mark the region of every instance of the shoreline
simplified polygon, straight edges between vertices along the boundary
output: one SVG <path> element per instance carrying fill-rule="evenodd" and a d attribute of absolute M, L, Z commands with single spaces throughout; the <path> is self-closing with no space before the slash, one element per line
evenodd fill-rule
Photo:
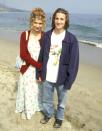
<path fill-rule="evenodd" d="M 99 48 L 91 45 L 80 43 L 79 44 L 79 48 L 80 58 L 80 62 L 86 64 L 91 64 L 93 66 L 97 66 L 101 68 L 102 66 L 102 60 L 101 62 L 102 54 L 102 48 Z"/>
<path fill-rule="evenodd" d="M 100 48 L 102 48 L 102 43 L 98 43 L 91 41 L 83 40 L 79 40 L 79 43 L 86 44 Z"/>
<path fill-rule="evenodd" d="M 22 31 L 21 30 L 17 30 L 13 29 L 14 30 L 8 29 L 4 29 L 0 28 L 0 39 L 4 39 L 15 42 L 19 40 L 20 35 Z M 78 41 L 80 44 L 87 45 L 98 48 L 101 48 L 102 50 L 102 43 L 94 41 L 90 40 L 92 41 L 82 39 L 78 39 Z M 23 31 L 24 31 L 24 30 L 23 29 Z M 12 38 L 12 36 L 13 36 L 13 37 Z"/>
<path fill-rule="evenodd" d="M 68 91 L 68 103 L 66 109 L 65 115 L 65 119 L 61 128 L 59 131 L 63 131 L 67 130 L 72 131 L 101 131 L 102 119 L 102 87 L 102 64 L 101 60 L 102 54 L 102 50 L 93 46 L 82 44 L 79 45 L 80 53 L 80 62 L 78 74 L 77 78 L 70 91 Z M 19 74 L 15 67 L 15 61 L 19 51 L 19 43 L 17 40 L 16 42 L 4 39 L 0 40 L 0 94 L 0 107 L 1 111 L 0 116 L 0 122 L 1 128 L 0 126 L 1 131 L 20 131 L 33 130 L 33 129 L 41 131 L 45 130 L 45 131 L 49 130 L 50 131 L 57 131 L 51 126 L 53 126 L 54 118 L 52 118 L 50 122 L 46 125 L 41 125 L 39 121 L 42 117 L 41 113 L 37 112 L 30 121 L 22 120 L 21 120 L 20 116 L 14 113 L 15 109 L 15 103 L 17 87 L 17 83 Z M 56 97 L 55 95 L 55 105 L 56 103 Z"/>

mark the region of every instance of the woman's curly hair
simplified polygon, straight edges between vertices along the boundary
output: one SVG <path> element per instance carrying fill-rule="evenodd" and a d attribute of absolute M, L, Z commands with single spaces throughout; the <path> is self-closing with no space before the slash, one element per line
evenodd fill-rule
<path fill-rule="evenodd" d="M 44 10 L 40 8 L 36 8 L 32 10 L 30 17 L 30 28 L 33 21 L 34 22 L 35 19 L 38 18 L 42 20 L 43 26 L 43 31 L 45 29 L 46 23 L 46 15 L 44 11 L 42 11 Z"/>

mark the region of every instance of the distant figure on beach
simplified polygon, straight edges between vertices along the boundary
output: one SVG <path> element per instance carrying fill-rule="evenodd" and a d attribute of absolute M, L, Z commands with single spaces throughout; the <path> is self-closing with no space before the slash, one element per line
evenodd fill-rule
<path fill-rule="evenodd" d="M 69 91 L 76 77 L 78 71 L 79 61 L 79 49 L 78 42 L 75 36 L 71 33 L 67 31 L 67 30 L 69 26 L 69 15 L 68 11 L 62 8 L 58 8 L 54 13 L 52 19 L 52 29 L 45 33 L 45 34 L 42 41 L 43 45 L 40 52 L 39 58 L 39 62 L 42 62 L 42 71 L 43 91 L 43 100 L 42 98 L 43 104 L 43 111 L 44 117 L 45 118 L 41 119 L 40 123 L 45 124 L 49 121 L 54 113 L 53 97 L 54 93 L 54 89 L 56 88 L 58 97 L 58 102 L 57 109 L 55 115 L 54 129 L 55 128 L 60 128 L 64 119 L 64 113 L 66 104 L 68 99 L 67 97 L 68 89 Z"/>
<path fill-rule="evenodd" d="M 43 32 L 45 28 L 45 15 L 44 11 L 40 8 L 36 8 L 32 10 L 30 18 L 30 30 L 22 32 L 21 34 L 20 43 L 20 56 L 24 63 L 21 67 L 20 72 L 20 77 L 18 83 L 18 89 L 16 101 L 16 113 L 21 113 L 22 119 L 31 119 L 32 115 L 37 111 L 43 110 L 40 102 L 40 89 L 36 80 L 36 69 L 38 69 L 38 70 L 42 68 L 42 64 L 39 62 L 38 61 L 39 52 L 41 47 L 41 40 L 43 36 L 44 32 Z M 40 80 L 40 77 L 39 78 Z"/>

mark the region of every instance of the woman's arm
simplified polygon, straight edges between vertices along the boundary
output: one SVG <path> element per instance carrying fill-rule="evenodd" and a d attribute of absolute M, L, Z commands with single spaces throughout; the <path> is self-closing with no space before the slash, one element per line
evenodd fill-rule
<path fill-rule="evenodd" d="M 39 69 L 41 69 L 42 65 L 41 63 L 36 61 L 33 59 L 28 51 L 27 46 L 27 42 L 29 41 L 26 41 L 26 32 L 24 32 L 21 34 L 20 43 L 20 57 L 27 63 L 25 64 L 31 65 Z"/>

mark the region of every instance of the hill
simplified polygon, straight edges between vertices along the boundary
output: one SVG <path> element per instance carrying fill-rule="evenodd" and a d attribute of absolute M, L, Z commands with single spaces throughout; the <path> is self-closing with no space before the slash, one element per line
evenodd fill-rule
<path fill-rule="evenodd" d="M 0 3 L 0 13 L 1 11 L 6 12 L 21 12 L 26 10 L 24 10 L 18 9 L 9 7 L 5 5 Z"/>

